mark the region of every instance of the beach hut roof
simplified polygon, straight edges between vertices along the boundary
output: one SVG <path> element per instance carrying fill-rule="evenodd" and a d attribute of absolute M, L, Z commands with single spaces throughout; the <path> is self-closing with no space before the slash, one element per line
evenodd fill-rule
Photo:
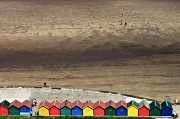
<path fill-rule="evenodd" d="M 156 107 L 159 109 L 161 109 L 161 105 L 155 100 L 152 100 L 154 101 L 150 103 L 150 109 L 152 109 Z"/>
<path fill-rule="evenodd" d="M 65 106 L 69 108 L 70 109 L 71 109 L 72 103 L 70 101 L 66 100 L 65 101 L 61 103 L 61 108 Z"/>
<path fill-rule="evenodd" d="M 125 108 L 127 108 L 127 103 L 126 102 L 121 100 L 121 102 L 120 100 L 117 104 L 116 102 L 116 108 L 118 108 L 122 106 Z"/>
<path fill-rule="evenodd" d="M 143 102 L 142 100 L 139 104 L 139 109 L 143 107 L 143 106 L 147 108 L 148 109 L 150 109 L 149 103 L 143 100 Z"/>
<path fill-rule="evenodd" d="M 111 100 L 105 103 L 105 108 L 109 107 L 110 106 L 116 109 L 116 103 L 113 101 Z"/>
<path fill-rule="evenodd" d="M 38 108 L 44 107 L 48 109 L 49 109 L 50 103 L 49 102 L 45 100 L 46 101 L 43 101 L 40 103 Z"/>
<path fill-rule="evenodd" d="M 58 101 L 56 100 L 52 102 L 51 101 L 49 108 L 55 107 L 59 109 L 60 109 L 61 105 L 62 104 Z"/>
<path fill-rule="evenodd" d="M 94 103 L 89 100 L 84 103 L 83 102 L 83 107 L 84 109 L 87 105 L 88 106 L 93 109 L 94 105 Z"/>
<path fill-rule="evenodd" d="M 5 100 L 1 102 L 0 105 L 1 105 L 7 108 L 11 105 L 10 104 L 7 100 Z"/>
<path fill-rule="evenodd" d="M 98 107 L 100 107 L 104 109 L 105 109 L 105 103 L 102 101 L 100 100 L 95 103 L 94 104 L 94 109 Z"/>
<path fill-rule="evenodd" d="M 32 102 L 28 100 L 26 100 L 22 102 L 20 107 L 25 106 L 29 108 L 32 106 Z"/>
<path fill-rule="evenodd" d="M 128 107 L 133 106 L 135 106 L 137 109 L 139 107 L 137 102 L 133 100 L 131 100 L 127 105 Z"/>
<path fill-rule="evenodd" d="M 72 103 L 72 107 L 73 109 L 76 105 L 77 106 L 82 109 L 83 105 L 84 104 L 80 101 L 78 100 Z"/>
<path fill-rule="evenodd" d="M 18 108 L 21 106 L 21 102 L 17 101 L 19 100 L 13 100 L 15 101 L 11 102 L 9 107 L 14 106 Z"/>
<path fill-rule="evenodd" d="M 166 100 L 165 101 L 161 103 L 162 110 L 163 109 L 166 107 L 170 107 L 168 108 L 172 109 L 172 104 Z"/>

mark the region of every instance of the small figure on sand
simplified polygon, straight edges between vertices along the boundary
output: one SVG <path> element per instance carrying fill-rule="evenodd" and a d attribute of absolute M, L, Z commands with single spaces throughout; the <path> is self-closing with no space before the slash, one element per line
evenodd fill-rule
<path fill-rule="evenodd" d="M 122 22 L 124 21 L 122 19 L 119 21 L 121 26 L 122 25 L 124 24 L 126 26 L 127 25 L 127 21 Z M 122 17 L 124 17 L 124 12 L 122 10 Z"/>
<path fill-rule="evenodd" d="M 123 23 L 123 21 L 122 20 L 119 21 L 120 23 L 121 26 Z"/>
<path fill-rule="evenodd" d="M 178 105 L 178 99 L 175 99 L 174 101 L 174 105 Z"/>
<path fill-rule="evenodd" d="M 124 16 L 124 12 L 122 10 L 122 18 Z"/>
<path fill-rule="evenodd" d="M 37 106 L 37 102 L 35 98 L 32 98 L 31 100 L 32 104 L 32 108 L 34 106 Z"/>
<path fill-rule="evenodd" d="M 174 110 L 173 111 L 172 115 L 173 119 L 176 119 L 178 116 L 177 112 Z"/>
<path fill-rule="evenodd" d="M 120 25 L 123 25 L 123 20 L 121 20 L 119 21 Z M 127 21 L 125 21 L 124 23 L 125 27 L 127 25 Z"/>
<path fill-rule="evenodd" d="M 125 21 L 125 25 L 127 25 L 127 21 Z"/>

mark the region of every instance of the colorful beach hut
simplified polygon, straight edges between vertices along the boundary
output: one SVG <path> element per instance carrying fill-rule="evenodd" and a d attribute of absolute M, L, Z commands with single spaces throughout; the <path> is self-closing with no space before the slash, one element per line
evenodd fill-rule
<path fill-rule="evenodd" d="M 20 115 L 20 110 L 19 109 L 21 105 L 21 102 L 17 101 L 19 100 L 14 100 L 14 101 L 10 103 L 10 105 L 8 109 L 9 113 L 9 115 Z"/>
<path fill-rule="evenodd" d="M 104 116 L 105 114 L 105 103 L 102 101 L 100 100 L 95 103 L 94 104 L 94 116 Z"/>
<path fill-rule="evenodd" d="M 155 99 L 154 101 L 150 103 L 150 116 L 161 116 L 161 106 Z"/>
<path fill-rule="evenodd" d="M 20 108 L 20 115 L 26 116 L 30 116 L 30 113 L 32 113 L 32 102 L 27 100 L 26 100 L 22 102 Z"/>
<path fill-rule="evenodd" d="M 51 102 L 49 108 L 49 115 L 52 116 L 60 116 L 60 111 L 61 103 L 59 101 L 55 100 L 56 101 Z"/>
<path fill-rule="evenodd" d="M 116 114 L 116 103 L 111 100 L 105 103 L 105 115 L 108 116 L 115 116 Z"/>
<path fill-rule="evenodd" d="M 173 108 L 172 109 L 172 104 L 166 100 L 165 101 L 161 103 L 161 109 L 162 107 L 161 115 L 164 116 L 172 116 L 172 112 Z"/>
<path fill-rule="evenodd" d="M 140 102 L 139 105 L 138 115 L 141 116 L 149 116 L 150 108 L 149 103 L 143 100 L 143 101 Z"/>
<path fill-rule="evenodd" d="M 71 109 L 72 115 L 73 116 L 82 116 L 83 115 L 82 106 L 83 108 L 83 103 L 80 101 L 78 100 L 74 102 L 73 101 Z"/>
<path fill-rule="evenodd" d="M 83 104 L 83 116 L 93 116 L 94 115 L 93 111 L 94 103 L 89 100 L 87 101 Z"/>
<path fill-rule="evenodd" d="M 127 104 L 128 108 L 128 116 L 138 116 L 138 107 L 139 107 L 137 102 L 136 102 L 133 100 L 131 101 Z"/>
<path fill-rule="evenodd" d="M 118 101 L 120 102 L 116 103 L 116 115 L 119 116 L 127 116 L 127 103 L 123 101 Z"/>
<path fill-rule="evenodd" d="M 8 115 L 8 108 L 10 104 L 7 100 L 5 100 L 1 102 L 0 105 L 0 115 Z"/>
<path fill-rule="evenodd" d="M 38 110 L 40 116 L 49 116 L 49 109 L 50 103 L 49 102 L 45 100 L 46 101 L 42 101 L 39 105 Z"/>
<path fill-rule="evenodd" d="M 61 103 L 61 106 L 60 111 L 61 115 L 62 115 L 66 116 L 71 115 L 71 109 L 72 103 L 70 101 L 66 100 L 65 101 Z"/>

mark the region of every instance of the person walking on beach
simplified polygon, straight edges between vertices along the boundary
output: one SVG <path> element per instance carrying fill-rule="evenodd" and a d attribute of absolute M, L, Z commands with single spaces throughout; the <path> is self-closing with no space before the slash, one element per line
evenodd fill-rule
<path fill-rule="evenodd" d="M 121 26 L 122 24 L 123 26 L 123 20 L 122 19 L 119 21 Z M 121 16 L 123 19 L 124 15 L 124 11 L 122 11 L 122 16 Z M 127 21 L 125 21 L 124 23 L 125 27 L 127 25 Z"/>
<path fill-rule="evenodd" d="M 124 12 L 122 10 L 122 18 L 124 16 Z"/>

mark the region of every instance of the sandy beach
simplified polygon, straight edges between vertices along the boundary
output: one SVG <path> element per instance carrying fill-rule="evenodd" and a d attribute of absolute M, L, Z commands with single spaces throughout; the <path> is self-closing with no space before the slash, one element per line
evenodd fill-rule
<path fill-rule="evenodd" d="M 180 84 L 180 14 L 180 0 L 90 0 L 37 0 L 0 0 L 0 77 L 0 87 L 9 86 L 19 86 L 40 87 L 46 82 L 49 87 L 60 88 L 71 88 L 97 90 L 109 91 L 149 98 L 152 99 L 163 100 L 167 99 L 172 102 L 176 99 L 180 100 L 180 92 L 179 88 Z M 128 25 L 123 25 L 126 21 Z M 120 26 L 121 19 L 123 24 Z"/>

